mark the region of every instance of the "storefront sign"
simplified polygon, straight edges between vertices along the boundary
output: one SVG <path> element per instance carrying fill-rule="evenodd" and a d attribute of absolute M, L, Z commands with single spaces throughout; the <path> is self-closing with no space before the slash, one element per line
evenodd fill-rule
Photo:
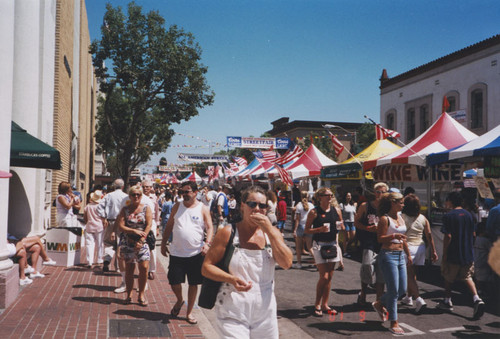
<path fill-rule="evenodd" d="M 482 198 L 494 199 L 494 197 L 489 186 L 487 179 L 483 177 L 478 177 L 477 175 L 474 179 L 476 186 L 477 189 L 479 193 Z"/>
<path fill-rule="evenodd" d="M 428 167 L 425 167 L 407 164 L 403 164 L 401 165 L 388 165 L 375 167 L 372 171 L 373 180 L 380 181 L 403 182 L 427 182 Z M 432 182 L 447 182 L 462 181 L 462 175 L 463 169 L 461 164 L 446 164 L 432 168 Z"/>
<path fill-rule="evenodd" d="M 243 137 L 227 136 L 227 146 L 237 148 L 248 148 L 269 149 L 271 146 L 275 149 L 288 149 L 290 146 L 290 138 L 263 138 Z"/>
<path fill-rule="evenodd" d="M 178 157 L 179 159 L 184 161 L 200 163 L 205 162 L 228 162 L 228 156 L 223 155 L 203 154 L 194 154 L 178 153 Z"/>
<path fill-rule="evenodd" d="M 357 163 L 351 163 L 347 164 L 344 164 L 326 167 L 327 168 L 322 169 L 321 174 L 321 178 L 326 180 L 339 179 L 358 179 L 358 180 L 362 178 L 361 173 L 362 175 L 361 166 Z"/>

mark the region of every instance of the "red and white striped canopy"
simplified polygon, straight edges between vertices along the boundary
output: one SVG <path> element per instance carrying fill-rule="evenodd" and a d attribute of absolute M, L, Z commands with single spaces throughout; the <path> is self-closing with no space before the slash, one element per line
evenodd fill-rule
<path fill-rule="evenodd" d="M 313 143 L 300 158 L 294 163 L 289 167 L 285 170 L 290 173 L 293 179 L 301 178 L 304 177 L 319 176 L 323 167 L 336 165 L 337 163 L 329 158 L 320 151 Z"/>
<path fill-rule="evenodd" d="M 410 143 L 395 152 L 383 157 L 373 160 L 365 161 L 363 167 L 365 171 L 369 170 L 377 166 L 392 164 L 411 164 L 421 166 L 426 166 L 426 156 L 429 154 L 444 151 L 461 145 L 477 137 L 477 135 L 467 129 L 446 113 L 442 113 L 438 120 L 417 138 Z"/>

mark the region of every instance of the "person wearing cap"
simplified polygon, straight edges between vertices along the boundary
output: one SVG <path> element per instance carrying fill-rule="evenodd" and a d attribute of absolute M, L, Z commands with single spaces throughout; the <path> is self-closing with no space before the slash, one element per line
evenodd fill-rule
<path fill-rule="evenodd" d="M 102 190 L 97 190 L 90 194 L 90 201 L 84 209 L 85 234 L 86 254 L 87 264 L 90 268 L 94 263 L 95 252 L 97 255 L 97 259 L 96 263 L 100 266 L 103 262 L 104 247 L 103 244 L 104 218 L 99 215 L 98 211 L 98 207 L 103 195 Z"/>
<path fill-rule="evenodd" d="M 231 193 L 232 187 L 228 184 L 224 184 L 223 186 L 219 188 L 219 192 L 216 199 L 217 207 L 217 213 L 216 222 L 218 226 L 222 226 L 226 224 L 227 222 L 227 218 L 229 213 L 228 200 L 227 195 Z"/>

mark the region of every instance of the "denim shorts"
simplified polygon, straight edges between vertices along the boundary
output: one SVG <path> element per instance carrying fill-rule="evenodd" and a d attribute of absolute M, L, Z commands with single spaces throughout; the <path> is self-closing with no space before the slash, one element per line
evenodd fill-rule
<path fill-rule="evenodd" d="M 354 222 L 346 221 L 344 221 L 345 231 L 355 231 L 356 229 L 354 225 Z"/>

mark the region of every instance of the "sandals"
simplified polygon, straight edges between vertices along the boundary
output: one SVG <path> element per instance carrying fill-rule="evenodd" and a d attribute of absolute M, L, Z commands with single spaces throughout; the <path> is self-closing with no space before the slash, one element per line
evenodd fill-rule
<path fill-rule="evenodd" d="M 171 311 L 171 316 L 174 318 L 176 318 L 180 312 L 181 309 L 184 304 L 184 301 L 182 301 L 180 305 L 181 306 L 176 307 L 177 303 L 176 306 L 175 304 Z"/>
<path fill-rule="evenodd" d="M 317 317 L 322 317 L 323 315 L 323 313 L 321 309 L 315 308 L 314 309 L 313 315 Z"/>
<path fill-rule="evenodd" d="M 405 333 L 403 329 L 401 327 L 397 326 L 398 327 L 390 327 L 389 330 L 391 333 L 398 335 L 404 335 Z"/>
<path fill-rule="evenodd" d="M 147 306 L 148 304 L 147 300 L 143 299 L 138 299 L 138 304 L 143 307 Z"/>
<path fill-rule="evenodd" d="M 326 308 L 321 310 L 323 311 L 321 312 L 324 312 L 330 315 L 336 315 L 339 313 L 334 309 L 330 308 Z"/>
<path fill-rule="evenodd" d="M 124 299 L 123 303 L 124 305 L 128 305 L 131 304 L 132 300 L 129 296 L 128 298 Z"/>
<path fill-rule="evenodd" d="M 377 312 L 382 322 L 384 322 L 387 320 L 386 315 L 387 311 L 380 302 L 373 302 L 372 305 L 373 309 Z M 376 306 L 377 305 L 379 306 Z"/>
<path fill-rule="evenodd" d="M 195 319 L 192 315 L 188 315 L 186 318 L 186 319 L 189 324 L 193 324 L 193 325 L 198 323 L 196 317 Z"/>

